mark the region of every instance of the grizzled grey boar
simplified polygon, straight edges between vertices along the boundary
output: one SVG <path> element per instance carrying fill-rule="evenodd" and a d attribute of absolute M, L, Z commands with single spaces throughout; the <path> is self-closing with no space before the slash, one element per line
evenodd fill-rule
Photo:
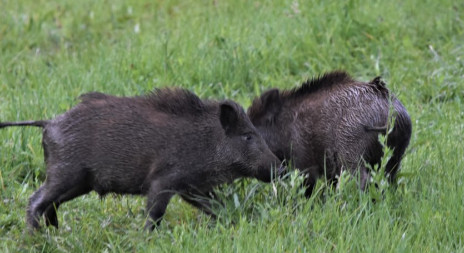
<path fill-rule="evenodd" d="M 212 189 L 219 184 L 231 182 L 235 179 L 243 177 L 253 177 L 266 182 L 271 180 L 273 171 L 271 166 L 280 164 L 280 160 L 272 153 L 263 139 L 250 121 L 243 108 L 233 101 L 203 101 L 187 90 L 164 88 L 145 96 L 135 97 L 117 97 L 100 93 L 89 93 L 81 96 L 81 102 L 63 114 L 51 120 L 0 123 L 0 128 L 10 126 L 37 126 L 43 128 L 43 145 L 47 174 L 46 182 L 30 197 L 27 213 L 27 225 L 34 229 L 39 227 L 40 218 L 43 214 L 47 225 L 58 226 L 56 210 L 63 203 L 93 190 L 102 195 L 109 193 L 147 195 L 147 212 L 149 217 L 146 224 L 146 229 L 152 229 L 158 225 L 172 196 L 178 194 L 189 203 L 207 213 L 212 215 L 209 198 L 213 196 Z"/>
<path fill-rule="evenodd" d="M 369 82 L 362 82 L 354 80 L 347 74 L 343 72 L 332 72 L 306 82 L 300 87 L 292 90 L 282 91 L 275 89 L 269 90 L 254 100 L 248 111 L 250 119 L 279 159 L 292 160 L 294 166 L 307 175 L 305 180 L 306 190 L 305 194 L 309 197 L 318 178 L 325 175 L 329 181 L 336 182 L 336 176 L 340 174 L 342 170 L 347 170 L 354 174 L 359 168 L 360 184 L 361 189 L 365 189 L 370 173 L 364 163 L 372 165 L 380 163 L 383 152 L 382 146 L 378 139 L 378 133 L 385 134 L 392 127 L 391 131 L 387 136 L 387 146 L 394 150 L 391 159 L 387 162 L 385 172 L 392 182 L 399 169 L 401 160 L 409 143 L 411 135 L 411 120 L 405 108 L 391 92 L 385 87 L 385 83 L 378 77 Z M 395 125 L 389 127 L 389 119 L 393 115 Z"/>

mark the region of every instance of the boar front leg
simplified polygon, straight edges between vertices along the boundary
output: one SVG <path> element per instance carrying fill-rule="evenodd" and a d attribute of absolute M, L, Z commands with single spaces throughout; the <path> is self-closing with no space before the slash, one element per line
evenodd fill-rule
<path fill-rule="evenodd" d="M 150 231 L 160 224 L 162 218 L 166 210 L 168 204 L 170 200 L 174 194 L 174 192 L 166 188 L 161 184 L 160 180 L 155 180 L 157 181 L 152 182 L 149 189 L 147 197 L 147 212 L 149 216 L 146 222 L 145 229 Z"/>
<path fill-rule="evenodd" d="M 367 168 L 368 167 L 362 166 L 358 169 L 360 169 L 359 173 L 360 181 L 360 188 L 362 191 L 366 191 L 371 177 L 369 172 Z"/>
<path fill-rule="evenodd" d="M 304 187 L 306 188 L 305 190 L 305 194 L 304 194 L 306 198 L 310 198 L 314 189 L 314 188 L 316 184 L 316 178 L 315 178 L 310 175 L 308 175 L 305 179 L 303 183 Z"/>

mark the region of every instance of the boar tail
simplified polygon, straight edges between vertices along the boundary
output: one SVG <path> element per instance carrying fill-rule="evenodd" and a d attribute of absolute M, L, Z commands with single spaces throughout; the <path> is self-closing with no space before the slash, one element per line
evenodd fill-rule
<path fill-rule="evenodd" d="M 12 122 L 0 122 L 0 128 L 8 127 L 13 126 L 29 126 L 42 127 L 42 128 L 46 126 L 49 122 L 48 120 L 40 120 L 38 121 L 30 121 Z"/>

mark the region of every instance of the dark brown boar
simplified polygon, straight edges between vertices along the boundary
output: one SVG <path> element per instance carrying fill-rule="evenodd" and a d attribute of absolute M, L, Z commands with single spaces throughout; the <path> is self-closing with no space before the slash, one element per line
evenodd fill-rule
<path fill-rule="evenodd" d="M 231 182 L 235 179 L 243 177 L 253 177 L 266 182 L 271 180 L 271 165 L 281 164 L 279 159 L 272 153 L 249 119 L 242 107 L 232 101 L 203 101 L 187 90 L 175 89 L 162 89 L 146 96 L 136 97 L 117 97 L 100 93 L 82 94 L 80 103 L 65 113 L 51 120 L 20 122 L 8 122 L 0 123 L 0 127 L 26 125 L 43 127 L 43 144 L 47 175 L 46 181 L 30 198 L 27 214 L 27 223 L 32 228 L 39 228 L 39 218 L 44 214 L 47 225 L 58 226 L 56 211 L 61 204 L 93 190 L 102 195 L 109 193 L 147 195 L 147 210 L 149 217 L 145 227 L 152 230 L 160 221 L 172 196 L 177 193 L 186 201 L 212 215 L 209 200 L 213 187 L 219 184 Z"/>
<path fill-rule="evenodd" d="M 411 120 L 404 106 L 389 91 L 378 77 L 367 83 L 353 80 L 349 75 L 343 72 L 332 72 L 307 82 L 300 87 L 289 91 L 269 90 L 254 100 L 251 106 L 248 110 L 248 114 L 252 122 L 264 138 L 273 152 L 281 159 L 293 160 L 293 166 L 308 174 L 305 183 L 307 187 L 306 196 L 310 196 L 318 178 L 325 175 L 329 181 L 336 182 L 336 176 L 346 169 L 353 173 L 359 168 L 360 186 L 364 190 L 369 176 L 369 172 L 365 162 L 371 165 L 379 164 L 383 155 L 383 149 L 381 144 L 378 140 L 378 133 L 387 133 L 389 119 L 393 114 L 394 120 L 394 125 L 387 137 L 387 146 L 393 149 L 393 153 L 386 166 L 385 172 L 392 182 L 399 169 L 401 160 L 409 143 L 411 135 Z"/>

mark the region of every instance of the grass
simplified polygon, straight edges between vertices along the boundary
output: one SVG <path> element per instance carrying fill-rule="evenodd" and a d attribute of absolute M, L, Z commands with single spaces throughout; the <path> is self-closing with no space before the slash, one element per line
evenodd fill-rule
<path fill-rule="evenodd" d="M 396 190 L 389 186 L 379 201 L 371 202 L 372 193 L 360 193 L 353 180 L 346 180 L 336 189 L 327 188 L 320 181 L 315 195 L 308 200 L 302 197 L 298 184 L 302 179 L 295 172 L 271 185 L 251 180 L 243 180 L 221 188 L 219 192 L 226 204 L 217 221 L 213 221 L 177 198 L 172 200 L 160 229 L 148 234 L 141 230 L 145 219 L 144 198 L 131 196 L 100 198 L 94 193 L 66 203 L 59 210 L 60 230 L 49 228 L 30 236 L 25 230 L 25 211 L 29 196 L 45 179 L 40 130 L 32 128 L 10 128 L 0 130 L 0 252 L 30 251 L 35 252 L 126 252 L 257 252 L 464 252 L 464 172 L 463 168 L 464 100 L 464 3 L 447 0 L 373 1 L 200 1 L 186 0 L 148 1 L 20 1 L 2 0 L 0 15 L 0 121 L 51 118 L 65 111 L 75 104 L 77 95 L 90 91 L 98 91 L 119 95 L 140 95 L 156 87 L 177 86 L 188 88 L 204 98 L 233 99 L 247 107 L 254 97 L 270 87 L 292 88 L 306 79 L 334 69 L 345 69 L 359 80 L 369 80 L 380 74 L 407 108 L 413 121 L 413 137 L 403 164 L 400 181 Z"/>

